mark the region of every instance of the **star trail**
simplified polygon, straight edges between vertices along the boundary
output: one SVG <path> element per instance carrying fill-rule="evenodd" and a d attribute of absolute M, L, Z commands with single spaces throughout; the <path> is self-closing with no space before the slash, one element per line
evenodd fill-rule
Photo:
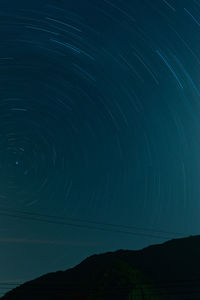
<path fill-rule="evenodd" d="M 0 181 L 1 268 L 0 281 L 16 282 L 28 280 L 47 272 L 70 267 L 90 254 L 123 248 L 136 249 L 158 242 L 157 235 L 163 241 L 174 237 L 200 233 L 200 187 L 199 183 L 200 167 L 200 0 L 64 0 L 22 1 L 2 0 L 0 6 Z"/>

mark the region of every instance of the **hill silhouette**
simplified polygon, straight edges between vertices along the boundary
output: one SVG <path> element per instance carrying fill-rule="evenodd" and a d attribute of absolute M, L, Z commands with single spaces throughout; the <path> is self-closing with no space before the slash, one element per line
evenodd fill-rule
<path fill-rule="evenodd" d="M 28 282 L 16 288 L 9 292 L 0 299 L 5 300 L 52 300 L 56 299 L 63 300 L 136 300 L 152 299 L 150 300 L 168 299 L 185 300 L 200 299 L 200 236 L 191 236 L 187 238 L 174 239 L 162 244 L 150 246 L 141 250 L 119 250 L 89 257 L 75 267 L 65 271 L 59 271 L 54 273 L 50 273 Z"/>

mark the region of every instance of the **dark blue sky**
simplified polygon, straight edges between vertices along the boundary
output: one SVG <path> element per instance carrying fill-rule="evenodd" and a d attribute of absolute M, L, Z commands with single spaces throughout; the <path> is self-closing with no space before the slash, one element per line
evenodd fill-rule
<path fill-rule="evenodd" d="M 0 214 L 0 288 L 4 283 L 23 282 L 49 272 L 72 267 L 91 254 L 120 249 L 137 249 L 173 238 L 200 233 L 200 183 L 200 15 L 200 2 L 196 0 L 68 0 L 2 1 L 0 5 Z M 108 224 L 122 225 L 117 227 Z"/>

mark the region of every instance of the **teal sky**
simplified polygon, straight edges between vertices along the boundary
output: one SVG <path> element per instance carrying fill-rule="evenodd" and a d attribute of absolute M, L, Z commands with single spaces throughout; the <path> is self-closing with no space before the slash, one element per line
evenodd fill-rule
<path fill-rule="evenodd" d="M 72 267 L 91 254 L 120 249 L 137 249 L 171 239 L 200 233 L 200 183 L 200 82 L 200 2 L 193 0 L 72 0 L 55 1 L 51 0 L 17 1 L 7 0 L 0 3 L 0 196 L 0 288 L 2 293 L 10 287 L 49 272 Z"/>

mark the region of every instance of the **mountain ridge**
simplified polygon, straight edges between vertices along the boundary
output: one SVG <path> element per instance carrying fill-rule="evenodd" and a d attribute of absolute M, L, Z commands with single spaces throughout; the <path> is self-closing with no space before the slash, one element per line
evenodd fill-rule
<path fill-rule="evenodd" d="M 18 287 L 4 295 L 1 299 L 4 300 L 26 299 L 33 300 L 38 299 L 49 300 L 58 299 L 62 300 L 66 299 L 71 300 L 97 300 L 110 299 L 108 300 L 145 299 L 148 295 L 148 299 L 200 299 L 200 261 L 199 257 L 200 249 L 200 236 L 190 236 L 185 238 L 176 238 L 157 245 L 151 245 L 140 250 L 125 250 L 121 249 L 113 252 L 107 252 L 100 254 L 95 254 L 85 259 L 73 268 L 63 271 L 52 272 L 41 276 Z M 190 297 L 192 292 L 193 298 Z M 190 298 L 187 298 L 189 293 Z"/>

